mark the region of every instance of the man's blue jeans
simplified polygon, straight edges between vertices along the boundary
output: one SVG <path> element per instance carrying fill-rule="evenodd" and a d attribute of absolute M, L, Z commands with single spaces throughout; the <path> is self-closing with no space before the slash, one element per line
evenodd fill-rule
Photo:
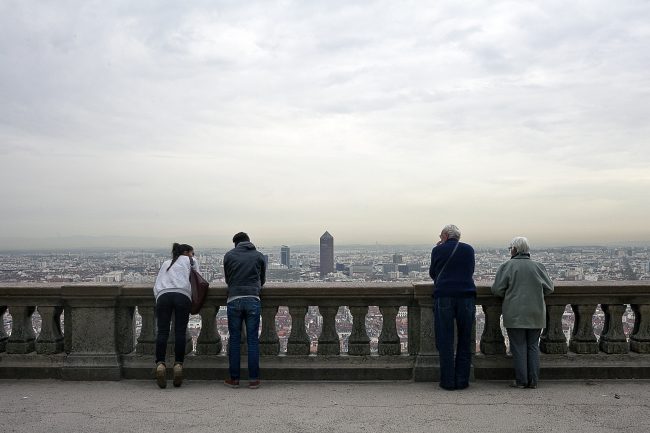
<path fill-rule="evenodd" d="M 231 380 L 240 380 L 240 355 L 241 333 L 242 326 L 245 322 L 247 336 L 249 381 L 259 380 L 259 338 L 258 340 L 261 308 L 261 301 L 252 297 L 246 297 L 233 300 L 227 304 L 227 311 L 229 335 L 229 371 Z"/>
<path fill-rule="evenodd" d="M 472 337 L 473 324 L 475 319 L 475 297 L 458 298 L 454 297 L 435 297 L 434 302 L 434 316 L 436 345 L 439 351 L 440 369 L 440 387 L 447 389 L 465 389 L 469 384 L 472 350 L 472 344 L 475 344 Z M 458 332 L 456 352 L 454 357 L 455 330 Z"/>

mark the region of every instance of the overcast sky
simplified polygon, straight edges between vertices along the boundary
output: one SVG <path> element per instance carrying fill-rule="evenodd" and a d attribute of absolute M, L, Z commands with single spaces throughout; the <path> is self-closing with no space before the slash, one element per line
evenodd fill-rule
<path fill-rule="evenodd" d="M 338 243 L 434 243 L 443 224 L 457 223 L 468 243 L 505 246 L 514 235 L 528 236 L 532 245 L 602 244 L 650 241 L 650 2 L 617 0 L 515 2 L 319 1 L 65 1 L 1 0 L 0 7 L 0 240 L 5 247 L 69 245 L 70 237 L 87 236 L 99 243 L 162 245 L 177 241 L 202 246 L 227 246 L 234 232 L 248 231 L 255 242 L 266 245 L 315 243 L 326 229 Z"/>

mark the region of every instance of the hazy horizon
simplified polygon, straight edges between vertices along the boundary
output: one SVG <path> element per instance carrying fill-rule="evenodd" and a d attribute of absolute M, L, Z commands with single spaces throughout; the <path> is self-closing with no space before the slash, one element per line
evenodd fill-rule
<path fill-rule="evenodd" d="M 638 0 L 575 2 L 408 2 L 373 1 L 138 3 L 128 1 L 47 3 L 29 0 L 0 3 L 0 98 L 0 250 L 25 244 L 63 248 L 70 242 L 149 242 L 164 247 L 174 241 L 229 246 L 233 233 L 246 230 L 259 245 L 310 244 L 328 229 L 338 244 L 433 244 L 444 224 L 457 224 L 471 245 L 506 245 L 514 235 L 528 236 L 532 245 L 650 244 L 650 26 L 650 2 Z"/>
<path fill-rule="evenodd" d="M 172 243 L 153 239 L 141 239 L 142 243 L 136 243 L 120 237 L 111 238 L 95 237 L 70 237 L 66 241 L 59 239 L 43 243 L 43 239 L 37 239 L 32 243 L 7 243 L 0 238 L 0 253 L 52 251 L 57 252 L 65 252 L 77 250 L 83 251 L 148 250 L 158 250 L 165 251 L 170 249 Z M 650 247 L 650 242 L 631 242 L 573 244 L 565 243 L 558 244 L 546 243 L 532 244 L 532 249 L 565 248 L 587 248 L 592 247 L 615 248 L 625 248 L 629 247 L 644 248 Z M 435 242 L 405 243 L 338 243 L 335 237 L 335 251 L 353 248 L 395 248 L 395 252 L 399 252 L 399 248 L 432 248 Z M 227 250 L 232 248 L 232 243 L 223 244 L 207 243 L 200 240 L 182 240 L 178 242 L 190 243 L 197 251 L 209 249 L 220 249 Z M 510 239 L 500 243 L 476 243 L 464 238 L 461 241 L 469 243 L 477 249 L 505 249 Z M 306 242 L 287 245 L 294 250 L 307 249 L 317 250 L 319 246 L 318 239 L 311 243 Z M 253 238 L 252 240 L 259 249 L 268 249 L 279 248 L 287 243 L 271 243 L 257 242 Z"/>

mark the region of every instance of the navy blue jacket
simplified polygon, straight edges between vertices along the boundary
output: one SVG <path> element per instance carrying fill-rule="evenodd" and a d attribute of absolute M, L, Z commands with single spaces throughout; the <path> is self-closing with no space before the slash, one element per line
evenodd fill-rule
<path fill-rule="evenodd" d="M 228 297 L 239 296 L 260 296 L 261 287 L 265 284 L 265 276 L 266 268 L 263 255 L 259 252 L 251 242 L 245 241 L 239 243 L 224 256 L 224 269 L 225 279 L 228 286 Z"/>
<path fill-rule="evenodd" d="M 445 243 L 434 247 L 431 254 L 431 263 L 429 272 L 430 276 L 434 281 L 434 297 L 472 297 L 476 296 L 476 288 L 473 279 L 473 275 L 475 267 L 475 254 L 473 249 L 469 244 L 462 243 L 455 239 L 448 239 Z M 449 258 L 457 244 L 458 246 L 452 258 Z M 449 260 L 446 266 L 444 264 Z"/>

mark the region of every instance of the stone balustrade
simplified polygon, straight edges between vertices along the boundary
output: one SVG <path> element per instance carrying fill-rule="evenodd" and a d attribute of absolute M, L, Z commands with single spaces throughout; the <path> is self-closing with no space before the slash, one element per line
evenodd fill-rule
<path fill-rule="evenodd" d="M 260 338 L 262 377 L 267 379 L 318 380 L 375 380 L 379 379 L 429 381 L 438 379 L 438 355 L 434 341 L 431 284 L 410 284 L 289 283 L 269 285 L 264 289 Z M 0 317 L 7 311 L 11 316 L 11 330 L 0 327 L 0 378 L 51 377 L 72 380 L 118 380 L 122 378 L 150 378 L 152 373 L 156 328 L 152 290 L 149 286 L 87 284 L 62 287 L 48 284 L 2 284 L 0 288 Z M 547 297 L 547 323 L 540 340 L 542 378 L 650 378 L 650 285 L 642 282 L 558 283 L 555 293 Z M 222 350 L 223 342 L 217 328 L 217 312 L 225 305 L 226 287 L 218 286 L 210 289 L 207 301 L 200 314 L 202 323 L 194 351 L 189 335 L 187 341 L 186 374 L 189 379 L 219 379 L 227 377 L 227 359 Z M 501 321 L 501 300 L 492 296 L 488 285 L 478 284 L 477 306 L 481 307 L 485 320 L 473 366 L 475 379 L 507 379 L 513 375 Z M 322 328 L 318 337 L 316 354 L 310 351 L 311 342 L 305 326 L 305 316 L 311 306 L 316 306 L 322 318 Z M 370 306 L 377 307 L 383 318 L 376 351 L 371 351 L 371 342 L 365 325 Z M 347 345 L 347 352 L 342 353 L 336 318 L 341 306 L 348 307 L 353 320 Z M 279 307 L 287 307 L 292 323 L 285 350 L 281 351 L 275 320 Z M 400 307 L 406 307 L 408 351 L 403 353 L 396 320 Z M 627 336 L 624 331 L 622 319 L 628 304 L 634 313 L 634 328 Z M 575 319 L 568 342 L 562 321 L 568 305 Z M 594 331 L 593 318 L 599 305 L 604 315 L 603 329 L 598 337 Z M 36 311 L 41 317 L 41 328 L 37 336 L 31 324 Z M 136 337 L 136 307 L 141 319 L 140 334 Z M 170 340 L 168 354 L 172 353 Z"/>

